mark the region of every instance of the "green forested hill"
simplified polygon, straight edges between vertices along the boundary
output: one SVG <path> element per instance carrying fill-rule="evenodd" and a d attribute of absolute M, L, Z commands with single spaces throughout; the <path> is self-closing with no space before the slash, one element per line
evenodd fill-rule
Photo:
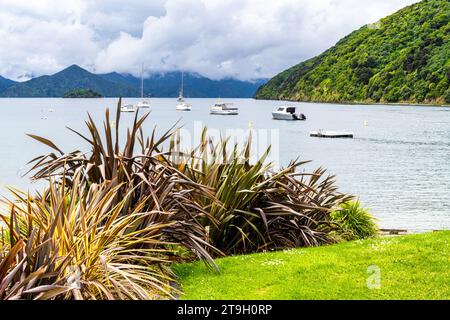
<path fill-rule="evenodd" d="M 103 96 L 101 94 L 90 89 L 86 89 L 80 88 L 78 89 L 70 90 L 63 95 L 63 98 L 102 98 Z"/>
<path fill-rule="evenodd" d="M 302 101 L 341 102 L 357 102 L 422 103 L 439 104 L 450 103 L 450 0 L 427 0 L 407 7 L 388 17 L 373 24 L 367 25 L 340 40 L 336 45 L 320 55 L 297 65 L 279 74 L 258 90 L 255 97 L 261 99 L 282 99 Z"/>
<path fill-rule="evenodd" d="M 136 96 L 137 90 L 124 85 L 112 83 L 76 65 L 73 65 L 53 75 L 37 77 L 25 82 L 16 83 L 0 93 L 0 97 L 61 97 L 69 91 L 81 88 L 88 88 L 107 97 L 113 97 L 120 96 L 129 97 Z"/>

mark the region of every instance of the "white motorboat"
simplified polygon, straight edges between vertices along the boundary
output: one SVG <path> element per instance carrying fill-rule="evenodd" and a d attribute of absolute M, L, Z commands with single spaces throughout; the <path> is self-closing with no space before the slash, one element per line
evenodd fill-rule
<path fill-rule="evenodd" d="M 137 109 L 144 108 L 150 108 L 150 102 L 144 99 L 144 82 L 143 75 L 144 71 L 144 67 L 142 64 L 141 77 L 141 98 L 142 100 L 137 103 L 136 106 Z"/>
<path fill-rule="evenodd" d="M 273 119 L 280 120 L 306 120 L 306 116 L 303 114 L 298 114 L 296 113 L 296 109 L 295 107 L 287 106 L 281 106 L 276 110 L 272 112 Z"/>
<path fill-rule="evenodd" d="M 178 103 L 176 107 L 176 110 L 181 111 L 191 111 L 191 106 L 189 103 L 185 102 L 183 95 L 184 83 L 184 73 L 182 73 L 181 83 L 181 87 L 178 99 L 177 101 Z"/>
<path fill-rule="evenodd" d="M 121 106 L 120 111 L 123 112 L 134 112 L 136 111 L 135 106 L 134 106 L 130 104 L 129 105 L 125 105 Z"/>
<path fill-rule="evenodd" d="M 217 103 L 212 107 L 210 109 L 210 114 L 217 115 L 238 115 L 238 108 L 234 107 L 230 107 L 231 103 Z"/>

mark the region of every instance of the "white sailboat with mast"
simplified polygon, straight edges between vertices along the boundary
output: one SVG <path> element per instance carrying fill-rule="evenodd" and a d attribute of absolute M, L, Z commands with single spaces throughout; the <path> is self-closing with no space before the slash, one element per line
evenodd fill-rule
<path fill-rule="evenodd" d="M 141 76 L 141 101 L 140 101 L 136 104 L 136 108 L 150 108 L 150 103 L 149 101 L 144 99 L 144 66 L 142 63 Z"/>
<path fill-rule="evenodd" d="M 178 100 L 178 103 L 176 107 L 176 110 L 181 111 L 191 111 L 191 106 L 189 103 L 185 102 L 183 95 L 184 85 L 184 72 L 182 72 L 181 82 L 181 86 L 179 96 L 177 102 Z"/>

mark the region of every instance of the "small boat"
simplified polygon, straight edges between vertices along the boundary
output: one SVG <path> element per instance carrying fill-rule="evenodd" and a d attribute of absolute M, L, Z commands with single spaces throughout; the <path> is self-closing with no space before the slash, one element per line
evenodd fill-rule
<path fill-rule="evenodd" d="M 176 110 L 181 111 L 191 111 L 191 106 L 189 103 L 185 102 L 183 95 L 184 83 L 184 73 L 182 73 L 181 86 L 181 87 L 178 99 L 177 101 L 178 103 L 176 107 Z"/>
<path fill-rule="evenodd" d="M 141 101 L 136 104 L 136 108 L 150 108 L 150 103 L 148 101 L 144 100 Z"/>
<path fill-rule="evenodd" d="M 191 106 L 190 104 L 183 101 L 177 101 L 179 102 L 176 107 L 176 110 L 181 111 L 191 111 Z"/>
<path fill-rule="evenodd" d="M 146 100 L 144 100 L 144 82 L 143 75 L 144 71 L 144 67 L 142 64 L 141 77 L 141 98 L 142 100 L 137 103 L 136 106 L 137 109 L 144 108 L 150 108 L 150 102 Z"/>
<path fill-rule="evenodd" d="M 129 105 L 125 105 L 121 106 L 120 111 L 123 112 L 134 112 L 136 111 L 135 106 L 134 106 L 130 104 Z"/>
<path fill-rule="evenodd" d="M 285 106 L 281 106 L 276 110 L 272 112 L 272 115 L 273 119 L 280 120 L 306 120 L 306 116 L 303 114 L 298 114 L 296 113 L 296 109 L 295 107 Z"/>
<path fill-rule="evenodd" d="M 311 131 L 310 134 L 311 137 L 328 138 L 353 138 L 354 134 L 353 132 L 345 131 L 330 131 L 320 130 L 320 129 L 316 131 Z"/>
<path fill-rule="evenodd" d="M 210 114 L 217 115 L 238 115 L 238 108 L 234 107 L 230 107 L 231 103 L 217 103 L 212 107 L 210 109 Z"/>

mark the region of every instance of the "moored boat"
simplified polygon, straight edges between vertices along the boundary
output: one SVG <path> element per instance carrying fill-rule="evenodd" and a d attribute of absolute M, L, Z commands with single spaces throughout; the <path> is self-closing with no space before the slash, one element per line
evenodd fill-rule
<path fill-rule="evenodd" d="M 134 112 L 136 111 L 135 106 L 134 106 L 130 104 L 128 105 L 124 105 L 120 107 L 120 111 L 123 112 Z"/>
<path fill-rule="evenodd" d="M 177 101 L 178 103 L 176 107 L 176 110 L 181 111 L 191 111 L 191 106 L 189 103 L 185 102 L 183 95 L 184 85 L 184 73 L 182 73 L 181 86 L 181 87 L 178 99 Z"/>
<path fill-rule="evenodd" d="M 191 105 L 188 103 L 183 101 L 179 101 L 179 102 L 176 107 L 176 110 L 181 111 L 191 111 Z"/>
<path fill-rule="evenodd" d="M 150 108 L 150 103 L 148 101 L 144 100 L 141 101 L 140 101 L 136 104 L 136 108 Z"/>
<path fill-rule="evenodd" d="M 298 114 L 296 113 L 296 109 L 295 107 L 287 106 L 281 106 L 276 110 L 272 112 L 272 115 L 273 119 L 280 120 L 306 120 L 306 116 L 302 113 Z"/>
<path fill-rule="evenodd" d="M 231 103 L 217 103 L 212 107 L 210 109 L 210 114 L 217 115 L 238 115 L 239 112 L 237 107 L 230 107 Z"/>

